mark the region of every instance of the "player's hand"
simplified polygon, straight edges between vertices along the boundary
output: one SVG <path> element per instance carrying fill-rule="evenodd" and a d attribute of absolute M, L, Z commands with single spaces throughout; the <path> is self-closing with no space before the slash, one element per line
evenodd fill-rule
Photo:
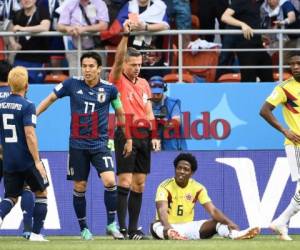
<path fill-rule="evenodd" d="M 253 36 L 254 35 L 253 30 L 250 26 L 245 23 L 242 23 L 241 28 L 245 39 L 250 40 Z"/>
<path fill-rule="evenodd" d="M 125 144 L 124 147 L 123 152 L 123 156 L 126 158 L 127 157 L 131 154 L 132 150 L 132 139 L 127 139 Z"/>
<path fill-rule="evenodd" d="M 287 129 L 286 128 L 283 132 L 283 133 L 287 139 L 288 139 L 294 143 L 295 144 L 299 144 L 300 142 L 300 135 L 298 135 L 292 131 Z"/>
<path fill-rule="evenodd" d="M 152 139 L 151 144 L 152 142 L 152 147 L 154 151 L 159 151 L 161 148 L 161 143 L 159 139 Z"/>
<path fill-rule="evenodd" d="M 41 160 L 37 161 L 39 162 L 35 162 L 35 165 L 37 169 L 43 178 L 43 179 L 47 179 L 47 174 L 43 164 Z"/>
<path fill-rule="evenodd" d="M 171 228 L 167 230 L 167 233 L 168 239 L 173 240 L 188 240 L 188 238 L 180 234 L 179 232 L 172 228 Z"/>

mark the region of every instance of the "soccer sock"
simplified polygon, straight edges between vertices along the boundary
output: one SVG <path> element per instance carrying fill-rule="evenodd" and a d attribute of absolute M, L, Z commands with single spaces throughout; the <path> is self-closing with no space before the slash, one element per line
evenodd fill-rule
<path fill-rule="evenodd" d="M 300 191 L 297 191 L 291 200 L 288 206 L 276 220 L 281 224 L 286 225 L 289 221 L 291 217 L 297 213 L 300 209 Z"/>
<path fill-rule="evenodd" d="M 88 228 L 86 220 L 86 203 L 85 192 L 79 192 L 75 190 L 74 189 L 73 196 L 73 205 L 79 224 L 81 232 L 84 228 Z"/>
<path fill-rule="evenodd" d="M 128 204 L 128 198 L 129 188 L 118 186 L 117 189 L 117 194 L 118 192 L 117 199 L 117 212 L 120 229 L 126 229 L 126 216 Z"/>
<path fill-rule="evenodd" d="M 33 227 L 32 232 L 38 234 L 40 234 L 40 232 L 44 224 L 45 219 L 47 214 L 47 197 L 36 197 L 34 209 L 33 214 Z"/>
<path fill-rule="evenodd" d="M 7 198 L 6 198 L 2 200 L 0 204 L 0 216 L 3 220 L 4 218 L 11 210 L 15 204 L 14 203 L 11 199 Z"/>
<path fill-rule="evenodd" d="M 104 194 L 104 202 L 106 207 L 107 215 L 107 226 L 115 221 L 116 210 L 117 202 L 117 187 L 115 186 L 111 186 L 113 187 L 105 187 Z"/>
<path fill-rule="evenodd" d="M 136 229 L 137 231 L 138 221 L 142 203 L 142 197 L 143 193 L 139 193 L 132 191 L 130 191 L 130 193 L 128 201 L 128 206 L 129 222 L 128 231 L 130 232 L 134 232 Z"/>
<path fill-rule="evenodd" d="M 33 213 L 35 205 L 34 202 L 34 198 L 33 194 L 30 190 L 26 189 L 24 189 L 21 197 L 21 207 L 23 214 L 23 223 L 24 227 L 23 232 L 30 232 L 32 231 L 32 227 Z"/>
<path fill-rule="evenodd" d="M 217 223 L 216 228 L 217 233 L 222 237 L 227 238 L 228 238 L 230 234 L 230 230 L 229 230 L 228 226 L 220 223 Z"/>

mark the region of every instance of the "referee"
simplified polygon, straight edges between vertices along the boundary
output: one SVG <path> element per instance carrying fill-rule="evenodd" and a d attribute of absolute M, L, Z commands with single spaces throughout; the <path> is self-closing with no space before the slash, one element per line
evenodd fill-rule
<path fill-rule="evenodd" d="M 149 127 L 154 118 L 151 101 L 151 91 L 148 83 L 145 79 L 138 77 L 142 63 L 142 56 L 139 51 L 131 47 L 127 48 L 129 34 L 131 22 L 127 19 L 124 24 L 124 34 L 122 39 L 118 46 L 115 57 L 115 61 L 109 77 L 109 81 L 115 84 L 121 95 L 121 100 L 125 113 L 127 119 L 126 124 L 130 123 L 136 125 L 128 127 L 132 137 L 132 151 L 131 155 L 125 158 L 123 154 L 124 145 L 126 141 L 120 127 L 115 131 L 115 144 L 118 181 L 118 198 L 117 211 L 120 228 L 120 232 L 130 239 L 135 240 L 146 239 L 142 231 L 138 229 L 138 220 L 142 203 L 142 196 L 144 189 L 147 174 L 150 174 L 151 156 L 151 146 L 155 152 L 160 150 L 160 140 L 151 137 L 151 126 Z M 126 221 L 127 208 L 129 215 L 129 224 L 127 230 Z"/>

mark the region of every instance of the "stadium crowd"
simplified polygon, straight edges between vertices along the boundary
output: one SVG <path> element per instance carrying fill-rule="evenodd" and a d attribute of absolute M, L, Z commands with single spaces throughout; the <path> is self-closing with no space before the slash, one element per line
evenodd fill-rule
<path fill-rule="evenodd" d="M 175 70 L 170 70 L 167 66 L 178 66 L 178 56 L 173 52 L 158 52 L 157 49 L 176 49 L 178 45 L 177 37 L 171 36 L 151 36 L 151 32 L 169 29 L 187 30 L 194 29 L 200 30 L 217 29 L 241 29 L 244 36 L 224 35 L 220 37 L 213 35 L 183 35 L 183 48 L 188 50 L 184 52 L 183 65 L 187 67 L 183 70 L 185 82 L 218 82 L 229 81 L 254 82 L 258 80 L 270 82 L 278 79 L 278 35 L 253 35 L 253 29 L 264 28 L 268 29 L 277 28 L 295 29 L 299 28 L 299 0 L 264 0 L 248 1 L 242 0 L 230 1 L 226 0 L 218 1 L 193 0 L 189 1 L 177 0 L 82 0 L 78 1 L 66 0 L 0 0 L 0 31 L 26 32 L 61 31 L 65 36 L 51 37 L 22 36 L 16 37 L 0 37 L 0 60 L 8 59 L 14 65 L 21 65 L 34 69 L 29 71 L 29 83 L 58 82 L 68 76 L 79 75 L 78 66 L 79 56 L 76 51 L 79 45 L 83 50 L 101 50 L 101 55 L 104 66 L 111 67 L 114 57 L 112 52 L 105 52 L 115 50 L 121 38 L 124 22 L 128 18 L 136 21 L 130 31 L 142 31 L 141 35 L 131 36 L 128 43 L 139 49 L 145 50 L 143 64 L 142 76 L 149 80 L 154 74 L 162 76 L 168 82 L 178 81 L 174 77 Z M 298 41 L 298 34 L 284 36 L 284 47 L 297 47 Z M 247 51 L 222 51 L 221 49 L 246 49 L 265 48 L 267 51 L 258 51 L 256 56 L 248 56 Z M 188 69 L 188 66 L 218 66 L 218 68 L 198 69 Z M 100 36 L 81 35 L 85 32 L 100 32 Z M 239 66 L 261 66 L 261 68 L 239 68 Z M 108 72 L 103 71 L 102 77 L 107 77 Z M 215 51 L 200 51 L 211 48 Z M 264 65 L 270 66 L 275 68 L 263 68 Z M 46 67 L 54 70 L 42 70 Z M 275 49 L 268 52 L 268 48 Z M 62 71 L 61 67 L 69 71 Z M 228 66 L 237 66 L 233 69 Z M 238 79 L 233 78 L 238 74 Z M 159 68 L 150 69 L 154 66 Z"/>

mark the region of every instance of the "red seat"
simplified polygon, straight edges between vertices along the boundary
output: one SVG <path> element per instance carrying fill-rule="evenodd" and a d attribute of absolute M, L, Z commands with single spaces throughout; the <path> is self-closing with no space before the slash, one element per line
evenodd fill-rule
<path fill-rule="evenodd" d="M 68 78 L 68 76 L 64 74 L 47 74 L 44 80 L 45 83 L 60 83 Z"/>
<path fill-rule="evenodd" d="M 240 82 L 241 80 L 241 74 L 239 73 L 228 73 L 221 75 L 217 81 L 218 82 Z"/>

